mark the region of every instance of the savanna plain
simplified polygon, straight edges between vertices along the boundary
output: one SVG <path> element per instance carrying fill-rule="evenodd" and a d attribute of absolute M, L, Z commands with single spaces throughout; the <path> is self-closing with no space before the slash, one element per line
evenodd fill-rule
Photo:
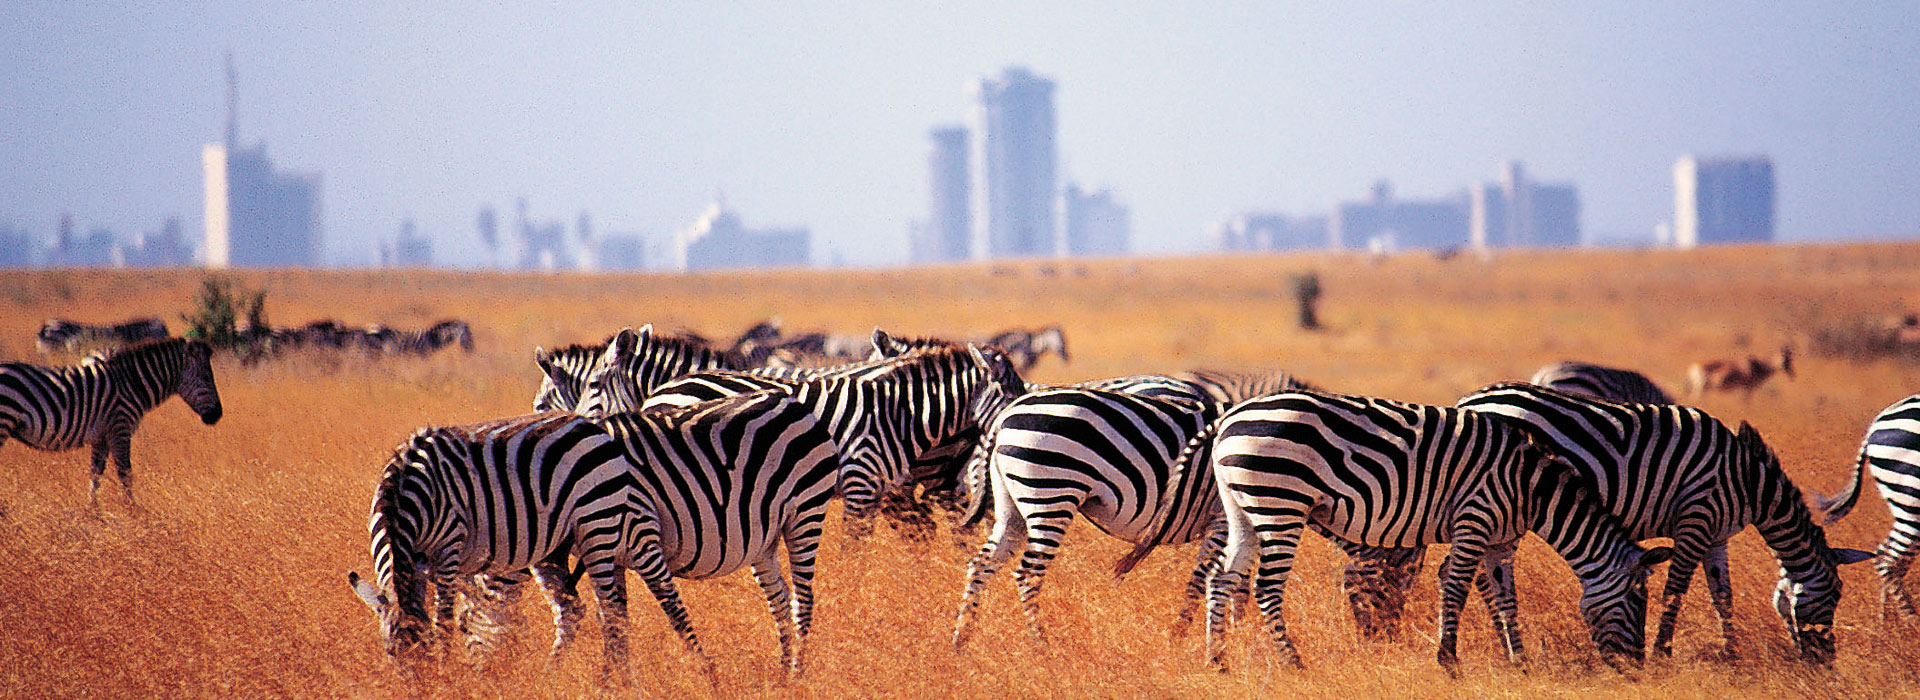
<path fill-rule="evenodd" d="M 1841 488 L 1868 421 L 1885 405 L 1920 389 L 1920 359 L 1864 341 L 1886 320 L 1920 308 L 1920 244 L 1854 244 L 1675 251 L 1566 251 L 1453 257 L 1314 255 L 999 263 L 913 270 L 664 275 L 270 271 L 226 273 L 240 287 L 266 291 L 269 321 L 284 327 L 324 318 L 419 329 L 449 316 L 471 322 L 478 347 L 407 359 L 301 353 L 258 363 L 215 359 L 226 417 L 208 428 L 176 399 L 150 414 L 133 443 L 138 512 L 108 483 L 98 518 L 86 510 L 86 452 L 42 453 L 11 442 L 0 455 L 0 694 L 9 697 L 571 698 L 596 694 L 600 641 L 593 620 L 557 667 L 543 663 L 551 626 L 539 595 L 523 598 L 529 624 L 486 674 L 456 668 L 416 686 L 403 683 L 381 649 L 375 619 L 344 583 L 348 570 L 368 572 L 367 509 L 385 458 L 413 429 L 526 413 L 539 379 L 533 348 L 599 340 L 630 324 L 725 338 L 774 315 L 790 329 L 971 336 L 1011 327 L 1063 326 L 1072 360 L 1047 356 L 1026 378 L 1049 383 L 1201 367 L 1282 368 L 1333 390 L 1445 405 L 1484 383 L 1525 378 L 1544 363 L 1570 358 L 1641 370 L 1678 395 L 1689 362 L 1796 348 L 1796 378 L 1772 382 L 1750 398 L 1712 393 L 1696 402 L 1730 424 L 1752 422 L 1808 495 Z M 1075 525 L 1041 595 L 1047 642 L 1029 637 L 1007 572 L 991 582 L 971 646 L 957 654 L 949 642 L 966 562 L 984 532 L 914 542 L 883 526 L 870 541 L 848 543 L 835 513 L 820 559 L 817 614 L 804 678 L 785 679 L 765 605 L 747 574 L 679 584 L 700 636 L 719 666 L 720 688 L 709 687 L 647 596 L 634 586 L 633 694 L 650 697 L 1233 697 L 1912 696 L 1920 677 L 1920 642 L 1911 623 L 1881 620 L 1877 578 L 1866 564 L 1846 568 L 1834 667 L 1803 666 L 1768 602 L 1777 565 L 1751 529 L 1732 540 L 1739 657 L 1720 658 L 1720 631 L 1699 578 L 1688 598 L 1673 656 L 1623 676 L 1593 654 L 1576 607 L 1578 588 L 1566 566 L 1535 538 L 1522 542 L 1518 585 L 1529 665 L 1517 668 L 1498 651 L 1482 605 L 1469 601 L 1461 633 L 1462 676 L 1453 680 L 1434 663 L 1435 547 L 1397 639 L 1361 640 L 1338 592 L 1339 552 L 1309 535 L 1287 593 L 1287 614 L 1305 669 L 1279 668 L 1265 633 L 1247 617 L 1232 629 L 1225 675 L 1203 664 L 1200 635 L 1170 636 L 1194 545 L 1158 552 L 1120 582 L 1109 568 L 1129 548 L 1082 521 Z M 52 316 L 99 323 L 155 315 L 176 328 L 207 272 L 15 271 L 0 273 L 0 359 L 70 363 L 36 354 L 33 333 Z M 1887 511 L 1870 487 L 1856 513 L 1828 530 L 1834 545 L 1872 549 L 1887 530 Z M 1319 275 L 1321 330 L 1297 327 L 1292 275 Z"/>

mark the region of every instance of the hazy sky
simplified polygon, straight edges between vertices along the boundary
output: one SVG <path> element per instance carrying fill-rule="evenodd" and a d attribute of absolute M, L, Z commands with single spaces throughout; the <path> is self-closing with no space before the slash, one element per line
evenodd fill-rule
<path fill-rule="evenodd" d="M 50 237 L 60 212 L 129 236 L 179 214 L 194 237 L 201 231 L 200 146 L 220 139 L 224 121 L 222 52 L 232 49 L 239 70 L 241 140 L 263 141 L 282 168 L 322 173 L 328 258 L 361 262 L 410 215 L 435 239 L 440 260 L 478 260 L 475 210 L 488 201 L 510 219 L 516 195 L 528 197 L 534 218 L 568 222 L 587 210 L 601 231 L 665 234 L 687 226 L 720 189 L 750 226 L 809 225 L 818 261 L 884 265 L 905 260 L 905 224 L 926 211 L 928 128 L 972 119 L 967 84 L 1016 63 L 1056 80 L 1062 181 L 1112 189 L 1132 208 L 1135 247 L 1146 252 L 1201 251 L 1222 215 L 1247 208 L 1319 214 L 1387 177 L 1404 197 L 1442 196 L 1495 177 L 1501 160 L 1521 159 L 1538 178 L 1578 184 L 1588 236 L 1645 237 L 1672 213 L 1671 164 L 1680 154 L 1769 154 L 1776 162 L 1779 234 L 1787 240 L 1920 234 L 1920 3 L 1604 2 L 1568 9 L 1557 3 L 1370 3 L 1366 12 L 1284 3 L 559 3 L 534 8 L 533 3 L 86 3 L 26 1 L 0 4 L 0 219 Z"/>

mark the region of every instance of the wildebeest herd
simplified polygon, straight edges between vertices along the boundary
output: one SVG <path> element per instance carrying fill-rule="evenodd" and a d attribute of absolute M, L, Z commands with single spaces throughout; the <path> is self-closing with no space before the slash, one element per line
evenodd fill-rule
<path fill-rule="evenodd" d="M 814 601 L 812 580 L 830 501 L 842 500 L 848 537 L 862 536 L 880 512 L 912 513 L 916 491 L 952 506 L 962 527 L 992 517 L 991 533 L 967 569 L 952 642 L 967 644 L 980 594 L 996 570 L 1018 555 L 1014 578 L 1032 633 L 1045 629 L 1035 598 L 1076 514 L 1135 547 L 1114 568 L 1123 575 L 1162 544 L 1201 543 L 1177 626 L 1205 611 L 1207 661 L 1220 668 L 1227 619 L 1252 598 L 1283 662 L 1300 664 L 1283 615 L 1284 590 L 1304 530 L 1329 539 L 1351 558 L 1341 582 L 1358 628 L 1369 636 L 1393 631 L 1431 543 L 1449 545 L 1439 564 L 1441 666 L 1454 670 L 1457 621 L 1470 590 L 1483 597 L 1508 656 L 1524 659 L 1512 565 L 1516 542 L 1532 531 L 1568 562 L 1582 589 L 1579 605 L 1595 647 L 1616 666 L 1643 659 L 1648 570 L 1669 561 L 1654 651 L 1669 654 L 1682 598 L 1700 571 L 1734 655 L 1727 540 L 1752 525 L 1781 563 L 1773 606 L 1808 662 L 1832 663 L 1840 565 L 1876 558 L 1888 611 L 1916 614 L 1902 583 L 1920 527 L 1920 394 L 1897 403 L 1872 422 L 1846 490 L 1818 504 L 1828 524 L 1851 511 L 1870 472 L 1894 514 L 1894 528 L 1877 553 L 1834 547 L 1759 430 L 1677 404 L 1641 373 L 1578 363 L 1548 365 L 1529 381 L 1490 384 L 1445 407 L 1336 393 L 1281 372 L 1192 371 L 1043 386 L 1020 378 L 1043 351 L 1067 355 L 1059 328 L 1012 332 L 971 342 L 873 333 L 855 354 L 826 334 L 787 335 L 769 322 L 722 346 L 694 336 L 625 328 L 601 343 L 534 350 L 542 380 L 530 415 L 417 431 L 393 450 L 375 490 L 369 524 L 372 576 L 347 575 L 352 588 L 378 615 L 384 647 L 409 674 L 464 635 L 469 654 L 482 662 L 514 628 L 524 583 L 536 580 L 555 610 L 554 656 L 565 650 L 585 612 L 576 585 L 590 581 L 605 641 L 603 673 L 610 684 L 626 679 L 626 570 L 636 571 L 710 679 L 714 672 L 674 583 L 751 570 L 773 613 L 783 667 L 801 674 Z M 176 393 L 210 425 L 222 414 L 207 344 L 141 337 L 137 328 L 117 338 L 132 343 L 63 368 L 0 364 L 0 434 L 49 451 L 93 447 L 93 489 L 111 456 L 131 501 L 127 445 L 142 415 Z M 1791 353 L 1690 388 L 1750 390 L 1775 370 L 1791 374 Z M 288 336 L 326 344 L 338 328 L 317 323 Z M 471 345 L 465 324 L 423 336 Z M 1650 538 L 1671 538 L 1671 547 L 1642 548 Z"/>

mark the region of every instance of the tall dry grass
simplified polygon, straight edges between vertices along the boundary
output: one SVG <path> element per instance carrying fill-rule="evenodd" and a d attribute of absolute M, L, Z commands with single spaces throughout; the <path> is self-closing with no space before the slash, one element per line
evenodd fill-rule
<path fill-rule="evenodd" d="M 0 696 L 24 697 L 574 697 L 593 692 L 599 641 L 591 626 L 558 669 L 538 663 L 549 627 L 539 600 L 526 602 L 533 624 L 490 677 L 456 670 L 423 690 L 402 685 L 380 650 L 373 618 L 343 584 L 346 570 L 369 568 L 365 528 L 370 493 L 388 451 L 414 428 L 525 412 L 537 382 L 532 347 L 598 339 L 620 326 L 646 322 L 724 337 L 773 314 L 793 328 L 971 334 L 1016 325 L 1064 324 L 1075 361 L 1044 360 L 1030 379 L 1063 381 L 1201 366 L 1282 367 L 1334 389 L 1443 404 L 1486 382 L 1523 377 L 1546 362 L 1575 358 L 1642 369 L 1677 392 L 1686 363 L 1711 356 L 1770 351 L 1856 318 L 1920 307 L 1920 245 L 1729 248 L 1697 252 L 1511 253 L 1489 261 L 1408 256 L 1382 261 L 1335 255 L 1049 263 L 891 271 L 662 276 L 272 271 L 235 274 L 246 287 L 267 289 L 269 317 L 281 326 L 322 318 L 420 327 L 447 316 L 474 322 L 477 352 L 375 362 L 352 356 L 304 355 L 249 367 L 224 361 L 216 368 L 227 410 L 219 426 L 203 427 L 176 401 L 151 415 L 133 444 L 140 514 L 107 489 L 102 519 L 85 513 L 85 452 L 51 454 L 7 444 L 0 459 Z M 989 588 L 975 642 L 960 656 L 947 644 L 970 546 L 907 543 L 883 529 L 877 540 L 850 547 L 834 521 L 820 561 L 820 605 L 807 678 L 788 684 L 776 672 L 772 625 L 747 576 L 680 586 L 730 696 L 1330 696 L 1553 696 L 1912 695 L 1920 659 L 1912 627 L 1879 621 L 1877 581 L 1865 567 L 1848 570 L 1834 671 L 1801 667 L 1767 601 L 1776 565 L 1754 534 L 1732 543 L 1742 659 L 1718 661 L 1719 633 L 1702 589 L 1691 593 L 1673 661 L 1654 661 L 1634 679 L 1604 669 L 1590 652 L 1574 603 L 1578 590 L 1565 566 L 1534 540 L 1522 546 L 1519 592 L 1531 663 L 1523 674 L 1499 655 L 1477 602 L 1465 616 L 1462 679 L 1451 680 L 1433 663 L 1433 584 L 1418 587 L 1403 638 L 1379 644 L 1359 641 L 1337 595 L 1338 553 L 1311 537 L 1289 590 L 1289 619 L 1307 669 L 1277 669 L 1264 635 L 1248 623 L 1235 628 L 1225 676 L 1202 665 L 1196 637 L 1169 638 L 1191 550 L 1159 553 L 1121 583 L 1106 573 L 1126 547 L 1080 522 L 1048 578 L 1042 604 L 1051 638 L 1043 645 L 1028 638 L 1005 574 Z M 1883 406 L 1920 388 L 1920 368 L 1900 360 L 1805 356 L 1798 379 L 1766 387 L 1751 402 L 1711 395 L 1700 403 L 1726 420 L 1752 420 L 1805 488 L 1838 489 L 1866 422 Z M 49 316 L 101 321 L 153 314 L 177 323 L 203 273 L 54 271 L 0 273 L 0 358 L 33 360 L 32 332 Z M 711 696 L 646 595 L 636 598 L 635 691 L 646 696 Z M 1324 332 L 1296 330 L 1289 275 L 1320 274 Z M 1886 530 L 1885 508 L 1871 502 L 1829 533 L 1835 543 L 1870 548 Z"/>

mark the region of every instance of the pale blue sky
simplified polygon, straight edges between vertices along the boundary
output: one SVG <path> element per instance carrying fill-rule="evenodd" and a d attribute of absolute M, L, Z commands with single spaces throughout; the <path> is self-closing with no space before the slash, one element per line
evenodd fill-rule
<path fill-rule="evenodd" d="M 1680 154 L 1769 154 L 1776 160 L 1779 233 L 1788 240 L 1920 234 L 1920 3 L 1606 2 L 1568 9 L 1557 3 L 1352 3 L 615 3 L 265 3 L 26 3 L 0 5 L 0 219 L 49 236 L 61 211 L 128 236 L 179 214 L 196 237 L 201 227 L 199 146 L 219 139 L 223 122 L 223 51 L 232 48 L 239 68 L 242 140 L 263 140 L 283 167 L 323 173 L 329 259 L 361 261 L 409 215 L 437 239 L 440 259 L 477 260 L 474 211 L 488 201 L 510 218 L 515 196 L 527 195 L 535 218 L 571 221 L 584 209 L 602 230 L 664 234 L 688 225 L 719 188 L 750 225 L 812 227 L 817 260 L 881 265 L 905 260 L 905 224 L 925 211 L 927 128 L 969 119 L 968 82 L 1016 63 L 1056 80 L 1063 180 L 1114 189 L 1132 208 L 1136 247 L 1146 252 L 1201 251 L 1220 216 L 1244 208 L 1320 213 L 1387 177 L 1404 197 L 1442 196 L 1496 175 L 1499 161 L 1520 158 L 1538 178 L 1577 183 L 1589 236 L 1644 237 L 1671 213 L 1671 164 Z"/>

